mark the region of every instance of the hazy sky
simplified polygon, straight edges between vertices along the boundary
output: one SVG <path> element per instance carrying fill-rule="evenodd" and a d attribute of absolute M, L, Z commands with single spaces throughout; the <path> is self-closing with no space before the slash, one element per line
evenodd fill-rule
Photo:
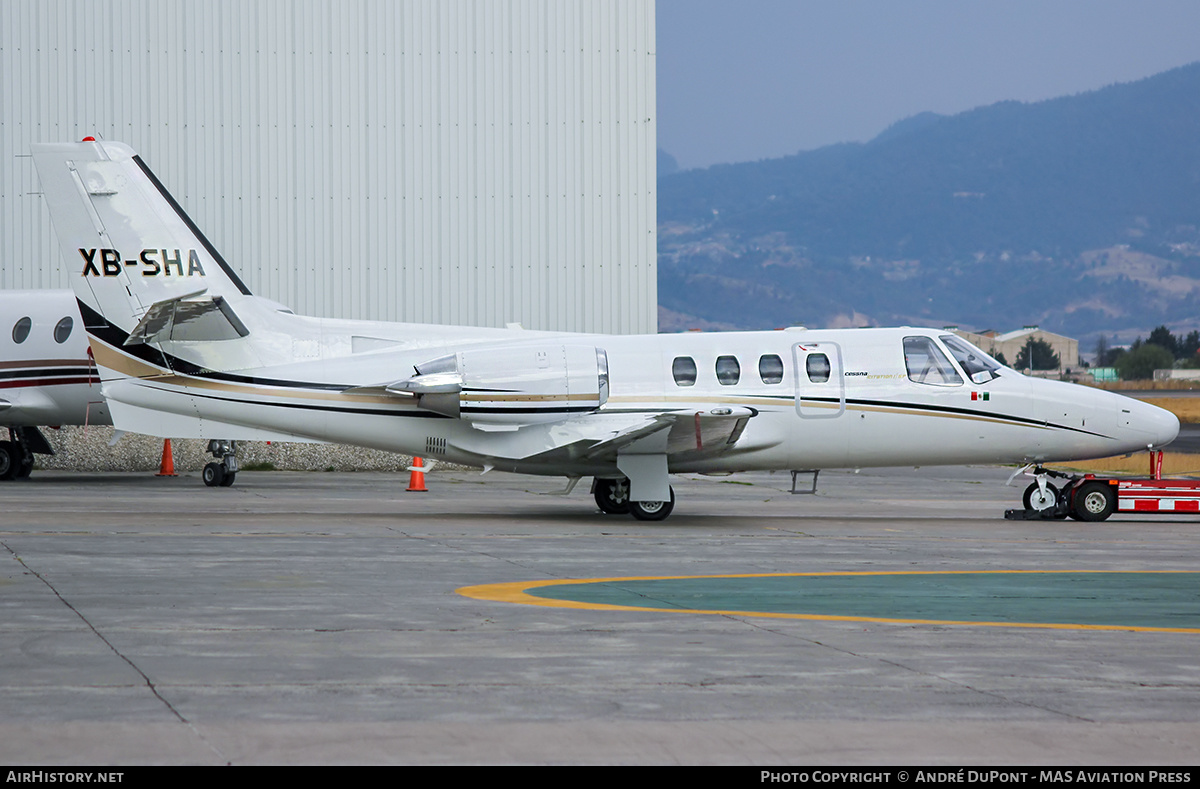
<path fill-rule="evenodd" d="M 948 115 L 1006 99 L 1034 101 L 1135 80 L 1200 59 L 1200 1 L 1180 0 L 657 0 L 657 62 L 658 144 L 687 168 L 781 156 L 841 141 L 867 141 L 895 121 L 928 110 Z"/>

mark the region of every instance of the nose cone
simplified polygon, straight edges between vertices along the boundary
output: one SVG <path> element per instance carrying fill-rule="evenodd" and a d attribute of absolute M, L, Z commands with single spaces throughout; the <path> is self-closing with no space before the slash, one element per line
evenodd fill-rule
<path fill-rule="evenodd" d="M 1180 425 L 1178 418 L 1172 413 L 1162 408 L 1129 398 L 1120 405 L 1119 424 L 1132 434 L 1143 439 L 1146 447 L 1155 449 L 1163 447 L 1173 441 L 1178 436 Z"/>

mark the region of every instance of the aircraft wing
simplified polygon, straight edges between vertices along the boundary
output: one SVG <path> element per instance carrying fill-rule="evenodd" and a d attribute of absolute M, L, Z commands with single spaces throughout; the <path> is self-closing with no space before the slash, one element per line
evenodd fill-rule
<path fill-rule="evenodd" d="M 461 434 L 448 442 L 458 449 L 478 455 L 544 463 L 575 463 L 592 461 L 606 465 L 618 461 L 618 455 L 648 454 L 694 459 L 718 456 L 734 449 L 746 425 L 759 412 L 749 408 L 715 406 L 708 409 L 685 410 L 639 414 L 608 413 L 601 417 L 564 423 L 552 446 L 548 446 L 543 433 L 518 431 L 507 433 L 503 445 L 497 444 L 492 434 Z"/>
<path fill-rule="evenodd" d="M 683 454 L 710 456 L 722 454 L 732 449 L 742 434 L 748 421 L 758 412 L 751 408 L 722 406 L 709 409 L 671 411 L 649 416 L 642 422 L 625 428 L 595 443 L 580 454 L 582 458 L 592 460 L 609 459 L 639 441 L 655 436 L 665 439 L 666 454 L 671 456 Z"/>

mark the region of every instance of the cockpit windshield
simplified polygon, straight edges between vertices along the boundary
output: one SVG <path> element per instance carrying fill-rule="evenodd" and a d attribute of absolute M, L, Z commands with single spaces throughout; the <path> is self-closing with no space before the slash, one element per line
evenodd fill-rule
<path fill-rule="evenodd" d="M 961 366 L 973 383 L 980 384 L 986 383 L 999 376 L 1002 366 L 983 351 L 965 340 L 955 335 L 940 335 L 941 340 Z"/>
<path fill-rule="evenodd" d="M 932 338 L 925 336 L 912 336 L 903 338 L 903 349 L 908 378 L 916 383 L 937 386 L 962 386 L 963 380 L 945 355 L 938 347 Z"/>

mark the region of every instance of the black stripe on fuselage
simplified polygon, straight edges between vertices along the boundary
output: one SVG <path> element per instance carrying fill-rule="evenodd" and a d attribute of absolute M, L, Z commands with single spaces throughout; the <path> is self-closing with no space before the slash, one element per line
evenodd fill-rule
<path fill-rule="evenodd" d="M 313 404 L 257 401 L 240 397 L 225 397 L 197 392 L 189 389 L 187 396 L 235 404 L 285 408 L 299 410 L 318 411 L 390 417 L 405 417 L 439 419 L 449 419 L 449 416 L 425 410 L 401 409 L 378 409 L 344 406 L 332 406 Z M 175 394 L 172 390 L 142 382 L 142 386 L 159 391 Z"/>
<path fill-rule="evenodd" d="M 204 379 L 263 386 L 326 391 L 344 391 L 355 386 L 348 384 L 332 384 L 264 378 L 205 370 L 192 363 L 164 353 L 145 343 L 123 346 L 128 335 L 82 301 L 77 300 L 88 333 L 114 347 L 147 363 L 176 373 Z M 1045 427 L 1116 440 L 1111 436 L 1083 429 L 990 411 L 949 406 L 922 404 L 894 401 L 845 398 L 845 404 L 902 409 L 933 414 L 949 414 L 1001 420 L 1033 427 Z M 510 409 L 500 408 L 488 409 L 465 406 L 464 411 L 476 413 L 547 413 L 553 409 Z M 291 407 L 369 413 L 381 413 L 368 409 L 346 409 L 337 407 L 305 406 L 296 405 Z M 836 404 L 843 402 L 838 398 L 801 397 L 801 402 Z M 788 394 L 763 394 L 748 397 L 795 400 L 795 396 Z M 607 412 L 629 412 L 662 413 L 664 409 L 612 409 Z M 559 409 L 564 412 L 589 412 L 597 409 L 585 407 Z M 426 413 L 407 413 L 403 414 L 426 416 Z M 433 416 L 445 416 L 426 412 Z"/>
<path fill-rule="evenodd" d="M 10 371 L 0 372 L 0 380 L 28 378 L 40 378 L 67 377 L 85 375 L 89 373 L 90 368 L 85 365 L 80 367 L 62 368 L 39 368 L 33 367 Z"/>
<path fill-rule="evenodd" d="M 846 398 L 845 403 L 849 405 L 857 405 L 905 409 L 928 412 L 935 414 L 941 413 L 1003 420 L 1035 427 L 1047 427 L 1105 438 L 1114 438 L 1104 434 L 1040 420 L 1001 413 L 950 406 L 919 404 L 892 401 Z M 823 398 L 803 397 L 802 402 L 840 403 L 839 398 Z"/>
<path fill-rule="evenodd" d="M 911 411 L 918 415 L 925 411 L 928 415 L 948 414 L 1010 422 L 1019 425 L 1034 427 L 1055 429 L 1115 440 L 1113 436 L 1084 429 L 991 411 L 966 408 L 895 401 L 845 398 L 846 405 L 868 406 Z M 665 409 L 657 408 L 616 408 L 604 410 L 607 413 L 636 413 L 659 414 Z M 802 397 L 801 403 L 818 403 L 836 405 L 844 401 L 838 398 Z M 747 395 L 748 398 L 771 399 L 779 399 L 795 402 L 795 396 L 786 394 Z"/>
<path fill-rule="evenodd" d="M 459 410 L 464 413 L 479 414 L 519 414 L 570 413 L 589 413 L 598 410 L 596 406 L 574 406 L 562 407 L 558 406 L 538 407 L 490 407 L 468 406 L 462 405 Z"/>
<path fill-rule="evenodd" d="M 88 333 L 124 353 L 156 367 L 178 374 L 204 379 L 253 385 L 340 392 L 353 387 L 347 384 L 320 383 L 266 378 L 208 370 L 176 356 L 167 354 L 147 343 L 140 343 L 127 346 L 124 344 L 129 335 L 80 300 L 77 301 Z"/>

